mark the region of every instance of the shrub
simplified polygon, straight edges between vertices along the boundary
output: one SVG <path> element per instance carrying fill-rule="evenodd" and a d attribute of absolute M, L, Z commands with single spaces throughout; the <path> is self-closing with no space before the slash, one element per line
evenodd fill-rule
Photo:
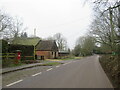
<path fill-rule="evenodd" d="M 40 61 L 32 60 L 24 60 L 26 61 L 22 61 L 22 63 L 28 64 L 37 63 Z"/>
<path fill-rule="evenodd" d="M 2 50 L 1 48 L 2 52 L 3 53 L 7 53 L 8 51 L 8 42 L 4 40 L 0 40 L 2 41 Z"/>
<path fill-rule="evenodd" d="M 21 60 L 33 60 L 35 58 L 32 57 L 34 53 L 34 46 L 30 45 L 17 45 L 19 44 L 13 45 L 15 44 L 10 44 L 8 50 L 8 52 L 15 52 L 17 50 L 21 50 Z M 32 56 L 30 57 L 25 57 L 27 56 Z"/>
<path fill-rule="evenodd" d="M 8 67 L 10 67 L 13 63 L 14 65 L 14 59 L 8 59 L 10 60 L 4 59 L 2 61 L 2 66 L 3 68 Z"/>
<path fill-rule="evenodd" d="M 34 60 L 34 57 L 32 56 L 25 57 L 27 56 L 23 56 L 22 55 L 21 60 Z"/>
<path fill-rule="evenodd" d="M 120 79 L 119 81 L 120 77 L 120 64 L 119 57 L 117 56 L 107 55 L 105 55 L 100 58 L 100 62 L 103 68 L 110 79 L 114 87 L 117 88 L 119 87 L 120 89 Z"/>
<path fill-rule="evenodd" d="M 15 52 L 17 50 L 21 50 L 22 51 L 22 55 L 25 56 L 32 56 L 34 52 L 34 46 L 30 45 L 20 45 L 16 44 L 14 45 L 15 44 L 10 44 L 8 50 L 8 52 Z"/>

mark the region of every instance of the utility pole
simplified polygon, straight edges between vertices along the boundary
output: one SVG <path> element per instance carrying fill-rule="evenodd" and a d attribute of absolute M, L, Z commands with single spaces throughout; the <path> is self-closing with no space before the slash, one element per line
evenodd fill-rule
<path fill-rule="evenodd" d="M 36 37 L 36 27 L 34 30 L 34 37 Z"/>
<path fill-rule="evenodd" d="M 34 61 L 35 59 L 35 55 L 36 53 L 35 48 L 35 44 L 34 47 Z"/>
<path fill-rule="evenodd" d="M 35 53 L 36 55 L 35 44 L 34 46 L 34 61 L 35 59 Z M 34 39 L 36 36 L 36 27 L 34 30 Z"/>

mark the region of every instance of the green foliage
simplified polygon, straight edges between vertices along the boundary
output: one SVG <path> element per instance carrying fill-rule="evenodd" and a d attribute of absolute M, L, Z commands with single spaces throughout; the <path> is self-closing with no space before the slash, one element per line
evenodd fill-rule
<path fill-rule="evenodd" d="M 2 56 L 6 56 L 5 52 L 6 54 L 8 51 L 8 45 L 7 41 L 3 40 L 0 40 L 1 47 L 0 48 L 0 57 L 1 57 L 3 58 L 0 59 L 6 59 L 6 57 L 3 57 Z"/>
<path fill-rule="evenodd" d="M 80 45 L 76 45 L 74 49 L 73 54 L 76 56 L 80 56 L 81 50 L 81 46 Z"/>
<path fill-rule="evenodd" d="M 10 52 L 15 52 L 17 50 L 21 50 L 21 55 L 24 56 L 33 56 L 34 50 L 34 46 L 30 45 L 18 45 L 10 44 L 8 50 Z"/>
<path fill-rule="evenodd" d="M 0 40 L 2 41 L 2 47 L 1 46 L 0 48 L 3 48 L 1 49 L 2 51 L 2 53 L 4 53 L 8 52 L 8 42 L 4 40 Z"/>
<path fill-rule="evenodd" d="M 2 40 L 0 40 L 0 53 L 2 53 Z"/>
<path fill-rule="evenodd" d="M 21 62 L 17 63 L 15 63 L 15 59 L 8 59 L 10 60 L 5 59 L 3 60 L 2 61 L 2 68 L 9 67 L 13 67 L 22 65 L 22 63 Z"/>
<path fill-rule="evenodd" d="M 62 64 L 59 62 L 49 62 L 51 63 L 41 64 L 44 66 L 50 66 Z"/>
<path fill-rule="evenodd" d="M 16 50 L 20 50 L 21 52 L 21 60 L 32 60 L 35 58 L 33 57 L 34 51 L 34 46 L 30 45 L 22 45 L 12 44 L 8 45 L 7 41 L 3 40 L 1 40 L 2 44 L 2 53 L 0 53 L 0 57 L 2 57 L 2 66 L 5 67 L 11 67 L 12 64 L 12 66 L 16 65 L 15 61 L 16 62 L 15 60 L 17 59 L 15 58 L 16 56 L 15 57 Z"/>
<path fill-rule="evenodd" d="M 93 41 L 95 41 L 93 37 L 89 36 L 85 36 L 87 37 L 80 37 L 77 42 L 77 44 L 74 49 L 73 52 L 74 55 L 77 56 L 85 56 L 92 55 L 93 51 L 95 47 L 95 42 Z"/>
<path fill-rule="evenodd" d="M 27 60 L 34 60 L 34 56 L 33 55 L 31 56 L 26 57 L 24 54 L 21 58 L 22 61 Z"/>
<path fill-rule="evenodd" d="M 120 41 L 118 45 L 117 44 L 116 54 L 120 56 Z"/>
<path fill-rule="evenodd" d="M 33 60 L 26 60 L 22 61 L 22 63 L 29 64 L 35 63 L 39 63 L 39 61 Z"/>
<path fill-rule="evenodd" d="M 76 58 L 74 56 L 70 56 L 69 54 L 69 56 L 61 58 L 58 59 L 59 60 L 72 60 Z M 57 59 L 56 59 L 56 60 L 57 60 Z"/>

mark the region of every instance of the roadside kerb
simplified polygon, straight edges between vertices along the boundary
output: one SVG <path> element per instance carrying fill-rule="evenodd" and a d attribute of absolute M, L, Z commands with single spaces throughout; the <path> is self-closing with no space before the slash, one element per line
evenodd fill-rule
<path fill-rule="evenodd" d="M 2 72 L 0 74 L 4 74 L 17 71 L 20 70 L 21 70 L 34 67 L 41 66 L 46 66 L 44 64 L 50 63 L 48 62 L 44 63 L 39 63 L 26 65 L 18 67 L 14 68 L 16 67 L 10 68 L 6 68 L 2 69 Z"/>
<path fill-rule="evenodd" d="M 43 63 L 30 64 L 17 67 L 7 68 L 2 69 L 2 73 L 1 71 L 0 74 L 4 74 L 17 71 L 20 70 L 21 70 L 34 67 L 41 66 L 45 66 L 43 65 L 51 62 L 60 62 L 61 64 L 66 63 L 67 59 L 66 61 L 51 61 Z M 75 60 L 77 60 L 76 58 Z M 78 58 L 78 60 L 79 60 L 79 59 Z"/>

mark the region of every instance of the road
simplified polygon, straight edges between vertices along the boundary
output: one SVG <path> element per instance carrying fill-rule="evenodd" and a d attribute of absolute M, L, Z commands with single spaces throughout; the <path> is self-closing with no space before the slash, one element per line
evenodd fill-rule
<path fill-rule="evenodd" d="M 102 68 L 98 60 L 99 56 L 95 55 L 93 56 L 87 57 L 80 60 L 76 60 L 68 61 L 67 63 L 53 67 L 51 67 L 48 69 L 44 71 L 37 73 L 34 74 L 29 77 L 24 78 L 17 81 L 9 84 L 4 87 L 5 88 L 113 88 L 110 82 Z"/>

